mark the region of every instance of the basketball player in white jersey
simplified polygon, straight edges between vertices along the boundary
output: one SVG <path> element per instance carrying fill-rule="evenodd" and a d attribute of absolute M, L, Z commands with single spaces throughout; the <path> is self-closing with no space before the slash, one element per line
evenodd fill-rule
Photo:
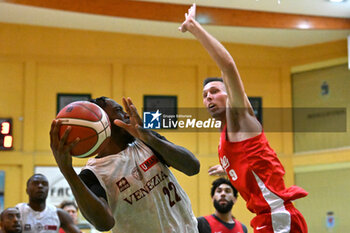
<path fill-rule="evenodd" d="M 197 221 L 192 211 L 190 200 L 167 166 L 171 166 L 189 176 L 199 173 L 199 162 L 192 153 L 184 148 L 170 142 L 155 132 L 142 128 L 142 121 L 135 108 L 130 98 L 122 100 L 126 111 L 124 112 L 122 106 L 111 99 L 105 97 L 101 97 L 90 101 L 102 107 L 108 115 L 112 125 L 112 135 L 108 145 L 94 158 L 89 159 L 86 166 L 78 176 L 73 170 L 70 152 L 79 139 L 70 144 L 65 144 L 71 128 L 67 129 L 60 141 L 58 134 L 61 123 L 57 119 L 53 121 L 50 134 L 51 138 L 51 147 L 57 163 L 62 173 L 68 181 L 80 209 L 85 218 L 100 231 L 107 231 L 112 229 L 112 233 L 197 233 Z"/>
<path fill-rule="evenodd" d="M 11 208 L 4 209 L 0 216 L 0 233 L 21 233 L 22 231 L 21 221 L 21 217 L 18 209 L 13 207 Z"/>
<path fill-rule="evenodd" d="M 29 203 L 20 203 L 16 205 L 19 211 L 21 216 L 22 226 L 22 233 L 58 233 L 60 226 L 68 233 L 80 233 L 80 231 L 73 222 L 73 221 L 69 214 L 61 209 L 54 206 L 45 202 L 48 194 L 49 185 L 47 178 L 41 174 L 35 174 L 28 179 L 26 191 L 29 197 Z"/>

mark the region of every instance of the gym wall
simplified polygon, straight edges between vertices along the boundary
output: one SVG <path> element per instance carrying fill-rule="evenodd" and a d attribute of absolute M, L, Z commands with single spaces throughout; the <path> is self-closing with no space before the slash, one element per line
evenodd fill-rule
<path fill-rule="evenodd" d="M 12 206 L 19 202 L 27 201 L 25 190 L 25 182 L 33 172 L 35 166 L 56 166 L 49 147 L 49 133 L 50 125 L 56 114 L 56 93 L 91 93 L 92 97 L 108 96 L 118 101 L 124 96 L 130 96 L 140 111 L 143 103 L 143 95 L 176 95 L 178 99 L 178 107 L 202 107 L 202 80 L 208 76 L 220 76 L 220 72 L 197 41 L 157 37 L 29 26 L 9 24 L 0 24 L 0 78 L 2 90 L 0 94 L 0 117 L 12 117 L 14 126 L 14 151 L 0 152 L 0 170 L 6 171 L 5 190 L 5 207 Z M 346 56 L 346 42 L 341 41 L 300 48 L 283 48 L 236 44 L 224 44 L 234 57 L 243 80 L 248 96 L 261 96 L 263 100 L 263 107 L 292 107 L 291 82 L 291 67 L 309 63 L 328 60 Z M 201 171 L 199 175 L 189 177 L 173 171 L 190 197 L 194 213 L 198 216 L 212 213 L 213 209 L 209 192 L 213 178 L 207 175 L 208 168 L 218 163 L 217 156 L 217 148 L 219 140 L 219 133 L 182 133 L 177 130 L 158 131 L 170 140 L 191 150 L 201 160 Z M 295 157 L 293 151 L 293 133 L 266 132 L 271 145 L 276 151 L 286 170 L 286 186 L 294 184 Z M 253 215 L 247 211 L 243 200 L 239 199 L 233 210 L 235 216 L 248 226 Z M 300 156 L 299 164 L 316 164 L 317 160 L 310 161 Z M 276 124 L 287 125 L 291 124 L 291 119 L 276 120 Z M 83 166 L 87 160 L 74 158 L 74 165 Z M 327 163 L 334 162 L 329 156 Z M 306 50 L 308 55 L 302 56 Z"/>

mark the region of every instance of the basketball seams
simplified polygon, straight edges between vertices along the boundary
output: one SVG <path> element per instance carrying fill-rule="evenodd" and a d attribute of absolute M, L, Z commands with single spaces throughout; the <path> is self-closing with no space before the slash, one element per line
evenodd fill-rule
<path fill-rule="evenodd" d="M 91 121 L 83 119 L 69 118 L 58 118 L 62 121 L 62 125 L 71 125 L 71 126 L 75 125 L 85 127 L 92 129 L 98 134 L 104 130 L 105 130 L 104 125 L 100 123 L 102 121 Z"/>
<path fill-rule="evenodd" d="M 95 104 L 87 101 L 85 101 L 81 103 L 76 103 L 76 105 L 81 106 L 86 109 L 93 113 L 97 118 L 99 121 L 102 119 L 103 112 L 101 111 L 104 111 L 102 108 Z M 101 112 L 101 116 L 98 116 L 93 109 L 91 109 L 84 105 L 84 102 L 90 103 L 95 105 L 100 111 Z"/>
<path fill-rule="evenodd" d="M 111 134 L 110 121 L 107 115 L 102 108 L 95 104 L 87 101 L 79 101 L 68 105 L 63 109 L 60 112 L 57 116 L 57 119 L 61 120 L 63 127 L 71 126 L 73 131 L 71 132 L 73 137 L 80 137 L 80 141 L 77 145 L 79 149 L 72 156 L 80 158 L 88 157 L 98 153 L 104 143 L 106 138 L 110 137 Z M 82 142 L 84 146 L 79 147 Z M 69 110 L 70 106 L 73 109 Z M 87 150 L 82 149 L 85 147 Z M 62 135 L 62 131 L 60 134 Z"/>

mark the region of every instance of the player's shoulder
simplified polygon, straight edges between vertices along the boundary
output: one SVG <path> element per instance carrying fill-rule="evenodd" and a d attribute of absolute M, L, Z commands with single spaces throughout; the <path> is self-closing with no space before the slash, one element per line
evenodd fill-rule
<path fill-rule="evenodd" d="M 28 207 L 27 203 L 18 203 L 18 205 L 17 203 L 15 207 L 18 209 L 20 210 L 18 211 L 22 211 L 27 205 Z"/>
<path fill-rule="evenodd" d="M 209 223 L 205 217 L 207 216 L 200 216 L 202 217 L 197 217 L 198 227 L 199 232 L 204 233 L 211 233 L 211 229 Z"/>
<path fill-rule="evenodd" d="M 57 211 L 58 208 L 55 206 L 49 203 L 46 203 L 46 210 L 51 211 Z"/>

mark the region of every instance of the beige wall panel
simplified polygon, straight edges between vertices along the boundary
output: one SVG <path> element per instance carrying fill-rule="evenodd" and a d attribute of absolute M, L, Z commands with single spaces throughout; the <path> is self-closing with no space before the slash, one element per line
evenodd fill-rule
<path fill-rule="evenodd" d="M 15 168 L 12 173 L 21 177 L 20 181 L 12 184 L 20 186 L 6 187 L 6 193 L 15 193 L 14 197 L 8 200 L 14 204 L 22 197 L 22 201 L 26 201 L 25 188 L 25 181 L 37 165 L 55 165 L 49 147 L 49 138 L 48 134 L 51 122 L 56 114 L 56 93 L 90 93 L 95 97 L 102 95 L 110 96 L 119 101 L 121 96 L 132 96 L 139 110 L 142 110 L 143 94 L 166 95 L 178 95 L 178 107 L 187 107 L 202 106 L 200 97 L 202 90 L 200 83 L 204 76 L 220 76 L 220 72 L 204 49 L 194 40 L 177 39 L 125 34 L 64 29 L 8 24 L 0 24 L 0 63 L 1 81 L 5 76 L 6 82 L 11 88 L 0 94 L 6 106 L 0 110 L 12 108 L 10 113 L 18 119 L 23 113 L 28 115 L 23 140 L 18 138 L 22 136 L 20 129 L 15 129 L 15 148 L 17 141 L 30 142 L 14 158 L 14 152 L 4 152 L 1 165 L 8 166 L 4 158 L 8 159 Z M 236 60 L 249 96 L 263 96 L 263 107 L 277 107 L 290 105 L 290 93 L 284 92 L 282 83 L 289 83 L 289 66 L 322 61 L 346 56 L 346 40 L 338 42 L 289 49 L 239 44 L 225 44 Z M 174 172 L 192 200 L 193 208 L 196 215 L 210 214 L 214 211 L 210 198 L 209 191 L 213 178 L 207 175 L 207 171 L 210 166 L 218 163 L 217 152 L 220 133 L 181 133 L 169 131 L 159 131 L 170 140 L 189 149 L 196 154 L 200 150 L 201 170 L 200 175 L 188 177 L 176 171 Z M 279 133 L 268 133 L 267 135 L 273 148 L 280 154 L 284 154 L 284 148 L 291 147 L 292 141 L 281 141 Z M 253 215 L 246 210 L 244 201 L 240 198 L 233 211 L 235 216 L 248 226 Z M 341 151 L 322 156 L 321 163 L 331 163 L 336 156 L 338 162 L 349 159 L 345 152 Z M 282 158 L 288 176 L 286 180 L 287 184 L 293 183 L 292 174 L 294 157 Z M 320 162 L 318 155 L 312 155 L 312 160 L 307 157 L 297 156 L 300 160 L 297 164 L 307 164 Z M 83 165 L 84 161 L 75 159 L 76 164 Z M 20 123 L 15 121 L 15 127 L 19 127 Z"/>
<path fill-rule="evenodd" d="M 111 65 L 107 64 L 93 64 L 83 63 L 79 64 L 57 63 L 38 63 L 37 91 L 36 95 L 37 101 L 36 120 L 35 122 L 37 130 L 35 145 L 38 151 L 49 151 L 49 132 L 51 123 L 56 115 L 57 93 L 73 93 L 77 94 L 84 93 L 91 93 L 92 97 L 97 97 L 102 95 L 109 96 L 111 95 L 111 81 L 112 73 Z"/>
<path fill-rule="evenodd" d="M 308 191 L 310 195 L 295 202 L 297 207 L 304 216 L 308 224 L 309 233 L 325 233 L 329 232 L 326 227 L 326 213 L 332 210 L 335 214 L 336 227 L 330 232 L 337 233 L 344 233 L 349 231 L 350 225 L 349 219 L 350 215 L 347 207 L 350 200 L 350 195 L 349 197 L 350 189 L 349 183 L 350 175 L 350 170 L 348 167 L 347 169 L 331 170 L 308 172 L 296 174 L 296 183 Z"/>
<path fill-rule="evenodd" d="M 125 68 L 124 89 L 126 97 L 131 97 L 139 111 L 142 112 L 143 100 L 144 95 L 173 95 L 177 96 L 179 114 L 186 114 L 180 111 L 187 111 L 181 108 L 195 108 L 196 104 L 196 80 L 196 67 L 192 66 L 170 65 L 163 65 L 155 64 L 153 65 L 127 65 Z M 195 153 L 197 146 L 196 133 L 180 133 L 184 131 L 180 129 L 174 130 L 162 130 L 158 132 L 163 135 L 173 142 L 185 147 Z"/>
<path fill-rule="evenodd" d="M 0 165 L 0 170 L 4 171 L 5 173 L 5 183 L 4 202 L 5 208 L 12 207 L 16 205 L 18 203 L 23 201 L 22 198 L 22 194 L 25 193 L 25 189 L 23 189 L 22 180 L 22 167 L 19 165 Z"/>
<path fill-rule="evenodd" d="M 0 99 L 0 118 L 12 118 L 13 122 L 13 129 L 12 133 L 14 138 L 13 148 L 18 151 L 22 150 L 23 126 L 24 121 L 19 119 L 23 116 L 23 109 L 24 105 L 23 101 L 24 87 L 24 64 L 19 62 L 0 62 L 0 80 L 1 84 Z"/>
<path fill-rule="evenodd" d="M 347 65 L 341 65 L 328 68 L 294 74 L 293 77 L 293 103 L 294 107 L 299 108 L 305 107 L 320 108 L 319 110 L 315 109 L 314 113 L 324 112 L 321 108 L 335 108 L 333 107 L 349 108 L 350 98 L 350 72 L 347 68 Z M 316 130 L 321 129 L 330 130 L 329 133 L 313 131 L 312 133 L 295 133 L 295 152 L 300 152 L 320 150 L 350 146 L 350 133 L 335 132 L 335 134 L 333 129 L 343 126 L 344 130 L 349 129 L 346 125 L 350 118 L 349 114 L 345 115 L 334 114 L 327 116 L 301 120 L 301 127 L 306 128 L 311 124 L 316 126 Z M 329 95 L 321 95 L 321 87 L 325 81 L 329 87 Z M 327 112 L 332 112 L 332 110 L 328 110 Z"/>

